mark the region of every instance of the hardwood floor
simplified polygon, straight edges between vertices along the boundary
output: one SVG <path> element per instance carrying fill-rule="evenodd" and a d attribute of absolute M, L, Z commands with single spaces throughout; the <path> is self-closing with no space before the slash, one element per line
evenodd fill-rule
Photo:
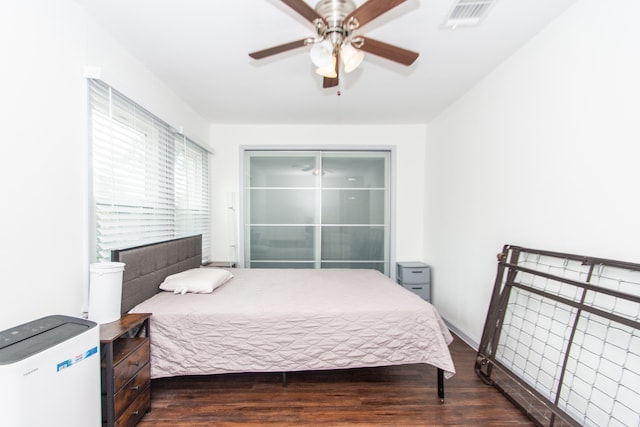
<path fill-rule="evenodd" d="M 441 404 L 437 396 L 436 369 L 425 364 L 348 370 L 289 373 L 287 388 L 283 387 L 281 374 L 234 374 L 199 377 L 184 377 L 152 380 L 152 409 L 137 426 L 142 427 L 266 426 L 305 426 L 309 425 L 338 426 L 354 425 L 369 426 L 528 426 L 534 425 L 498 391 L 481 383 L 473 369 L 476 352 L 457 337 L 450 347 L 457 372 L 455 376 L 445 382 L 445 403 Z"/>

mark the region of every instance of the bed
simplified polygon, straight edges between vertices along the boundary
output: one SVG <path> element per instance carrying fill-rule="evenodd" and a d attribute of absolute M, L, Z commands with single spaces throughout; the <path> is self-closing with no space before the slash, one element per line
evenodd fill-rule
<path fill-rule="evenodd" d="M 433 306 L 375 270 L 327 269 L 227 269 L 221 270 L 232 277 L 210 293 L 186 293 L 161 291 L 159 287 L 167 277 L 196 269 L 200 272 L 210 267 L 201 267 L 201 235 L 112 252 L 112 260 L 126 263 L 123 279 L 122 312 L 152 313 L 150 324 L 151 348 L 151 378 L 191 375 L 205 375 L 238 372 L 283 372 L 338 369 L 424 363 L 437 367 L 438 391 L 439 399 L 444 400 L 444 380 L 456 372 L 448 347 L 453 338 L 440 316 Z"/>

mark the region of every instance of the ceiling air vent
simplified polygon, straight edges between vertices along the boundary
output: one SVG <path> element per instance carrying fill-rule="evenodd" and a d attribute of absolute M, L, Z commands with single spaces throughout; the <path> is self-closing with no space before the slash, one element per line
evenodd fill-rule
<path fill-rule="evenodd" d="M 443 23 L 443 27 L 450 29 L 454 29 L 460 27 L 465 27 L 478 25 L 485 16 L 495 0 L 458 0 L 454 5 L 450 13 Z"/>

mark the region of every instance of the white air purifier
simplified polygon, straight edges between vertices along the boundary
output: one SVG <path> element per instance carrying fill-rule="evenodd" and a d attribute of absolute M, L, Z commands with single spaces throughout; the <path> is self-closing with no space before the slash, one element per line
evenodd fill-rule
<path fill-rule="evenodd" d="M 67 316 L 53 315 L 29 322 L 0 332 L 0 425 L 10 427 L 32 427 L 39 426 L 62 427 L 97 427 L 101 425 L 100 349 L 98 325 L 94 322 Z"/>

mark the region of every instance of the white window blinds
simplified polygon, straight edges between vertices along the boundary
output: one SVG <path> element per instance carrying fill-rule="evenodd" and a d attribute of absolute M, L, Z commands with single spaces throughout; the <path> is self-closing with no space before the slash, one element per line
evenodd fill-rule
<path fill-rule="evenodd" d="M 90 139 L 92 146 L 93 186 L 93 199 L 95 226 L 95 247 L 96 261 L 110 260 L 110 250 L 134 246 L 196 234 L 203 234 L 203 255 L 208 254 L 208 199 L 208 152 L 100 80 L 89 80 Z"/>
<path fill-rule="evenodd" d="M 187 236 L 203 233 L 203 253 L 207 253 L 204 249 L 209 247 L 208 232 L 204 234 L 203 230 L 208 230 L 209 224 L 208 157 L 208 152 L 204 150 L 181 135 L 176 135 L 175 140 L 175 206 L 176 236 Z"/>

